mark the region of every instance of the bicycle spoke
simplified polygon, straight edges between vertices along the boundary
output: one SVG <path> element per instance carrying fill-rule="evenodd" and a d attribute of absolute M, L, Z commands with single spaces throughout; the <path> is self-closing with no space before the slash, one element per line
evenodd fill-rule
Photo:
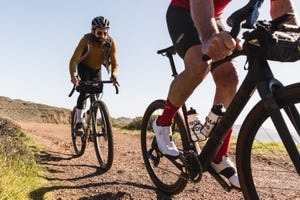
<path fill-rule="evenodd" d="M 105 170 L 107 170 L 111 167 L 113 159 L 113 146 L 112 129 L 108 112 L 106 107 L 104 103 L 100 101 L 99 101 L 95 104 L 94 108 L 95 107 L 93 114 L 93 130 L 94 144 L 97 157 L 98 160 L 101 168 Z"/>
<path fill-rule="evenodd" d="M 149 174 L 153 182 L 158 188 L 167 193 L 172 194 L 176 194 L 183 190 L 188 181 L 188 177 L 187 173 L 183 173 L 183 169 L 185 169 L 181 160 L 177 158 L 167 156 L 162 154 L 158 148 L 152 126 L 153 121 L 161 114 L 164 102 L 159 100 L 152 103 L 149 107 L 144 116 L 142 126 L 141 140 L 142 144 L 142 149 L 144 161 Z M 187 148 L 188 144 L 185 133 L 185 127 L 183 122 L 179 115 L 176 115 L 174 122 L 172 126 L 173 139 L 178 149 L 182 150 Z"/>

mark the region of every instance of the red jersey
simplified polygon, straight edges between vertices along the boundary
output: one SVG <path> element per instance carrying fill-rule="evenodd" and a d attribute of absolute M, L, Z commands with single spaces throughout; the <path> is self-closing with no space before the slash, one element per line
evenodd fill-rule
<path fill-rule="evenodd" d="M 214 14 L 216 18 L 220 17 L 222 14 L 224 10 L 227 5 L 231 0 L 213 0 L 214 2 L 214 8 L 215 12 Z M 176 6 L 182 7 L 186 9 L 190 10 L 190 5 L 189 0 L 171 0 L 171 5 Z"/>

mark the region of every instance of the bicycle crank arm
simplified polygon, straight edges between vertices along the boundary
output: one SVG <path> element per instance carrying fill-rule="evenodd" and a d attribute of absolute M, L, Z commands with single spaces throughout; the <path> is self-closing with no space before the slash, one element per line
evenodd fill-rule
<path fill-rule="evenodd" d="M 224 180 L 221 175 L 216 172 L 211 166 L 209 166 L 208 171 L 215 179 L 225 190 L 229 192 L 233 187 Z"/>

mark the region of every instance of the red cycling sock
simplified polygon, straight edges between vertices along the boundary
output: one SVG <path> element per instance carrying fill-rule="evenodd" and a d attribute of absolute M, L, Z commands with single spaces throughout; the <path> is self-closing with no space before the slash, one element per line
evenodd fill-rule
<path fill-rule="evenodd" d="M 167 99 L 165 104 L 164 109 L 162 114 L 159 118 L 157 122 L 158 125 L 163 126 L 170 126 L 172 123 L 173 119 L 179 108 L 179 107 L 174 106 L 169 100 L 170 99 Z"/>
<path fill-rule="evenodd" d="M 230 129 L 227 134 L 227 135 L 224 140 L 223 144 L 219 150 L 215 158 L 214 157 L 214 162 L 216 163 L 220 163 L 222 161 L 222 157 L 225 155 L 226 156 L 228 156 L 228 153 L 230 145 L 230 140 L 232 133 L 232 129 Z"/>

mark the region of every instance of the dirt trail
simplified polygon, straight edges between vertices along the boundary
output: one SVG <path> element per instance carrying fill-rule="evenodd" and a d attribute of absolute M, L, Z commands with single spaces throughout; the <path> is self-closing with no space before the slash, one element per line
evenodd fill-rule
<path fill-rule="evenodd" d="M 204 174 L 201 182 L 196 184 L 189 183 L 183 192 L 175 196 L 167 196 L 157 190 L 151 181 L 147 173 L 142 160 L 139 135 L 134 135 L 118 132 L 114 134 L 114 141 L 115 153 L 113 166 L 109 171 L 103 174 L 99 174 L 96 169 L 97 163 L 92 143 L 88 143 L 86 151 L 83 156 L 76 158 L 73 155 L 73 149 L 70 135 L 69 126 L 65 125 L 30 123 L 20 123 L 21 127 L 28 133 L 34 137 L 45 149 L 41 156 L 42 160 L 41 163 L 48 171 L 44 178 L 49 181 L 49 186 L 42 187 L 31 193 L 42 192 L 44 195 L 52 191 L 57 199 L 110 199 L 170 199 L 231 199 L 242 199 L 242 195 L 240 191 L 233 190 L 229 192 L 224 191 L 218 183 L 207 173 Z"/>

